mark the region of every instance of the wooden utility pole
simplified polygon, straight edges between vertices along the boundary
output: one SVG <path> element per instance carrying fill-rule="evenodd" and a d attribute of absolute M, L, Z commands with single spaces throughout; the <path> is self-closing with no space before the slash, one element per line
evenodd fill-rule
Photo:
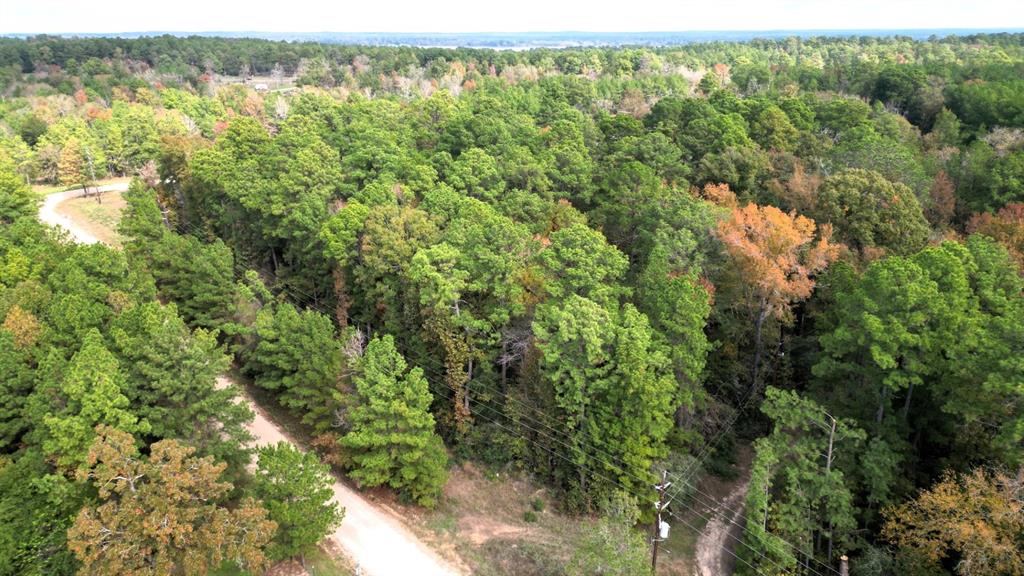
<path fill-rule="evenodd" d="M 831 467 L 833 460 L 833 451 L 837 422 L 836 418 L 830 414 L 827 414 L 831 420 L 826 466 L 826 474 L 830 473 Z M 827 557 L 830 563 L 831 562 L 833 545 L 832 528 L 832 521 L 829 522 L 828 553 Z"/>
<path fill-rule="evenodd" d="M 660 542 L 663 538 L 663 523 L 661 514 L 665 505 L 664 498 L 667 490 L 671 483 L 667 481 L 667 470 L 663 470 L 662 481 L 654 487 L 658 493 L 658 500 L 656 504 L 656 514 L 653 527 L 652 540 L 652 574 L 656 574 L 656 570 L 658 554 L 658 547 Z"/>

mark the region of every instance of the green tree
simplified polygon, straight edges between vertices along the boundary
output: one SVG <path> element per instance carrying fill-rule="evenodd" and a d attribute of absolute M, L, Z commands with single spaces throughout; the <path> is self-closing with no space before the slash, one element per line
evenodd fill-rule
<path fill-rule="evenodd" d="M 756 453 L 747 500 L 747 517 L 742 556 L 746 563 L 738 569 L 741 574 L 758 573 L 760 569 L 776 571 L 781 567 L 795 571 L 804 554 L 819 556 L 822 562 L 831 562 L 836 544 L 841 551 L 850 549 L 857 524 L 854 512 L 854 498 L 843 473 L 835 463 L 838 451 L 855 450 L 865 437 L 865 433 L 846 420 L 832 420 L 824 409 L 815 402 L 796 393 L 768 387 L 762 409 L 773 423 L 771 434 L 755 442 Z"/>
<path fill-rule="evenodd" d="M 28 114 L 22 121 L 18 129 L 18 135 L 30 146 L 34 146 L 41 136 L 46 133 L 48 127 L 45 121 L 34 114 Z"/>
<path fill-rule="evenodd" d="M 869 126 L 858 126 L 841 134 L 837 143 L 827 153 L 834 171 L 856 168 L 877 172 L 892 183 L 901 182 L 923 197 L 931 183 L 926 172 L 919 153 L 920 144 L 916 132 L 911 136 L 893 135 Z M 896 123 L 905 122 L 900 116 Z M 907 128 L 903 125 L 899 129 Z"/>
<path fill-rule="evenodd" d="M 891 257 L 872 263 L 860 279 L 837 292 L 833 319 L 820 337 L 823 353 L 812 370 L 824 391 L 843 381 L 846 392 L 832 395 L 843 410 L 889 441 L 904 442 L 916 426 L 931 430 L 920 450 L 936 450 L 948 454 L 951 462 L 969 463 L 981 455 L 1015 466 L 1021 459 L 1020 391 L 1011 384 L 1024 374 L 1020 359 L 1022 290 L 1024 286 L 1006 251 L 990 239 L 977 236 L 969 238 L 966 245 L 950 242 L 923 250 L 911 258 Z M 933 416 L 939 411 L 945 413 L 941 419 Z"/>
<path fill-rule="evenodd" d="M 300 416 L 303 422 L 322 431 L 331 427 L 336 417 L 335 412 L 341 400 L 338 386 L 342 365 L 341 349 L 331 319 L 313 310 L 298 311 L 293 305 L 287 303 L 262 308 L 257 316 L 254 328 L 255 344 L 245 356 L 245 372 L 252 375 L 257 386 L 278 392 L 280 402 Z"/>
<path fill-rule="evenodd" d="M 872 98 L 894 107 L 908 117 L 911 121 L 920 125 L 924 120 L 923 116 L 925 112 L 922 100 L 922 95 L 925 91 L 927 78 L 924 70 L 919 67 L 910 65 L 890 65 L 881 69 L 874 81 L 871 93 Z"/>
<path fill-rule="evenodd" d="M 650 254 L 646 265 L 638 280 L 638 302 L 651 320 L 652 325 L 666 337 L 677 375 L 682 382 L 692 385 L 700 381 L 710 346 L 704 331 L 711 309 L 710 295 L 702 285 L 694 272 L 682 269 L 682 263 L 675 264 L 670 262 L 667 251 L 659 244 Z"/>
<path fill-rule="evenodd" d="M 939 148 L 946 147 L 955 147 L 960 145 L 961 139 L 961 124 L 956 115 L 947 108 L 943 108 L 936 116 L 930 132 L 925 138 L 925 142 L 933 147 Z"/>
<path fill-rule="evenodd" d="M 73 468 L 85 460 L 87 452 L 94 439 L 94 428 L 102 423 L 132 432 L 146 432 L 150 430 L 150 423 L 139 419 L 131 410 L 130 400 L 125 396 L 126 377 L 115 356 L 107 349 L 99 332 L 94 329 L 87 333 L 80 349 L 72 358 L 57 388 L 60 395 L 60 401 L 50 414 L 45 415 L 42 420 L 47 433 L 42 445 L 44 450 L 55 457 L 59 465 L 68 468 Z"/>
<path fill-rule="evenodd" d="M 451 197 L 443 190 L 426 195 L 424 205 L 436 215 L 446 217 L 447 225 L 443 233 L 443 242 L 417 252 L 409 268 L 409 282 L 419 290 L 420 310 L 426 331 L 445 351 L 446 382 L 455 392 L 453 411 L 459 425 L 468 417 L 470 391 L 466 387 L 477 373 L 482 372 L 498 356 L 502 328 L 524 313 L 525 292 L 523 278 L 533 246 L 526 228 L 499 214 L 490 206 L 472 198 Z"/>
<path fill-rule="evenodd" d="M 30 353 L 17 347 L 13 335 L 8 330 L 0 329 L 0 450 L 6 450 L 16 442 L 29 426 L 24 413 L 26 401 L 33 389 L 34 381 L 32 370 L 32 357 Z"/>
<path fill-rule="evenodd" d="M 127 376 L 122 391 L 129 399 L 134 413 L 151 424 L 150 435 L 158 439 L 174 438 L 184 440 L 204 454 L 228 460 L 237 465 L 243 464 L 247 455 L 242 448 L 250 437 L 244 426 L 253 416 L 245 405 L 234 401 L 237 392 L 233 386 L 218 386 L 217 378 L 227 370 L 229 362 L 212 333 L 202 329 L 191 331 L 177 313 L 174 305 L 162 305 L 157 302 L 148 302 L 133 307 L 116 316 L 110 329 L 115 351 L 120 357 Z"/>
<path fill-rule="evenodd" d="M 127 240 L 124 244 L 124 248 L 129 257 L 141 258 L 144 266 L 153 266 L 153 253 L 167 231 L 155 191 L 146 187 L 140 179 L 134 179 L 123 196 L 126 204 L 118 224 L 118 233 Z"/>
<path fill-rule="evenodd" d="M 320 462 L 315 453 L 300 451 L 286 442 L 259 448 L 258 461 L 254 475 L 254 493 L 267 509 L 269 519 L 277 523 L 277 531 L 267 553 L 271 559 L 291 558 L 311 550 L 319 541 L 338 527 L 344 517 L 344 509 L 332 500 L 334 493 L 331 486 L 334 481 L 328 466 Z"/>
<path fill-rule="evenodd" d="M 608 243 L 602 234 L 583 224 L 576 224 L 553 232 L 549 237 L 550 243 L 536 257 L 545 275 L 543 288 L 550 298 L 561 299 L 573 294 L 583 296 L 601 304 L 614 302 L 629 291 L 620 283 L 628 267 L 628 258 L 617 249 Z"/>
<path fill-rule="evenodd" d="M 635 529 L 636 515 L 617 510 L 613 504 L 608 512 L 592 526 L 587 527 L 585 538 L 574 551 L 566 567 L 566 576 L 633 576 L 647 573 L 650 569 L 649 565 L 648 546 L 643 535 Z"/>
<path fill-rule="evenodd" d="M 357 372 L 353 377 L 359 404 L 350 411 L 348 419 L 351 429 L 339 442 L 349 452 L 351 476 L 362 486 L 375 486 L 386 484 L 406 494 L 419 504 L 430 507 L 435 505 L 446 480 L 447 455 L 440 437 L 434 431 L 434 420 L 429 411 L 432 398 L 421 369 L 415 367 L 407 370 L 407 363 L 397 351 L 392 336 L 384 336 L 370 341 L 358 363 Z"/>
<path fill-rule="evenodd" d="M 922 248 L 927 240 L 930 230 L 919 203 L 912 190 L 901 183 L 892 183 L 875 171 L 852 169 L 827 177 L 819 188 L 815 213 L 817 221 L 831 223 L 838 239 L 852 248 L 862 252 L 871 248 L 882 248 L 897 254 L 910 254 Z"/>
<path fill-rule="evenodd" d="M 776 105 L 772 104 L 764 107 L 758 114 L 751 125 L 750 132 L 751 138 L 766 150 L 788 151 L 793 149 L 798 132 L 784 111 Z"/>
<path fill-rule="evenodd" d="M 540 355 L 539 366 L 540 374 L 554 400 L 554 416 L 565 429 L 571 448 L 569 477 L 562 480 L 592 502 L 609 495 L 611 487 L 603 478 L 609 478 L 629 488 L 647 484 L 653 461 L 665 455 L 665 439 L 672 423 L 677 387 L 669 369 L 669 361 L 663 350 L 652 339 L 653 335 L 647 318 L 630 305 L 609 310 L 574 293 L 563 300 L 546 303 L 538 309 L 533 325 L 533 332 Z"/>
<path fill-rule="evenodd" d="M 9 457 L 0 458 L 0 576 L 71 576 L 77 572 L 79 564 L 67 545 L 67 531 L 88 496 L 85 487 L 53 472 L 53 468 L 38 449 L 33 448 Z"/>
<path fill-rule="evenodd" d="M 407 206 L 382 205 L 373 207 L 365 218 L 356 242 L 357 265 L 347 276 L 352 278 L 352 289 L 357 312 L 352 319 L 393 335 L 403 343 L 417 332 L 420 324 L 417 311 L 420 307 L 418 296 L 407 284 L 409 269 L 416 252 L 439 241 L 440 231 L 435 218 L 423 210 Z"/>
<path fill-rule="evenodd" d="M 234 259 L 231 249 L 219 239 L 207 245 L 193 236 L 185 236 L 169 233 L 161 236 L 153 249 L 152 262 L 149 271 L 155 280 L 161 298 L 175 303 L 186 322 L 193 327 L 219 331 L 231 334 L 238 330 L 233 324 L 236 303 Z"/>
<path fill-rule="evenodd" d="M 0 151 L 0 224 L 9 224 L 18 218 L 34 216 L 38 201 L 31 192 L 21 176 L 17 174 L 15 167 L 5 154 Z"/>
<path fill-rule="evenodd" d="M 880 423 L 890 407 L 892 394 L 898 392 L 910 393 L 913 387 L 923 385 L 928 377 L 941 370 L 944 349 L 957 338 L 956 322 L 964 320 L 962 307 L 966 302 L 968 286 L 962 268 L 952 282 L 960 294 L 944 294 L 929 272 L 912 259 L 889 257 L 871 264 L 854 290 L 837 295 L 837 324 L 835 330 L 820 337 L 824 354 L 813 370 L 820 378 L 877 387 L 876 420 Z"/>
<path fill-rule="evenodd" d="M 357 201 L 352 201 L 342 208 L 324 223 L 319 234 L 325 257 L 334 264 L 335 319 L 339 327 L 343 329 L 348 326 L 350 308 L 352 304 L 352 290 L 350 286 L 351 265 L 356 256 L 358 245 L 370 208 Z"/>
<path fill-rule="evenodd" d="M 578 123 L 568 120 L 558 120 L 548 127 L 542 138 L 550 153 L 548 172 L 556 195 L 567 197 L 575 203 L 585 205 L 590 202 L 592 191 L 592 176 L 594 165 L 583 138 L 583 133 Z"/>

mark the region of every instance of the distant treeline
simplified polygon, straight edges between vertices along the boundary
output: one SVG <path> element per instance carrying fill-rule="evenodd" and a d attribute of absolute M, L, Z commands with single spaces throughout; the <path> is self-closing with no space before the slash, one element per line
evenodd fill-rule
<path fill-rule="evenodd" d="M 519 64 L 544 65 L 554 59 L 561 72 L 573 73 L 576 61 L 596 59 L 603 63 L 602 69 L 621 71 L 623 50 L 608 47 L 542 48 L 520 51 L 506 51 L 477 48 L 421 48 L 410 46 L 382 46 L 331 43 L 332 35 L 312 41 L 291 42 L 258 39 L 196 36 L 183 37 L 168 35 L 135 38 L 35 36 L 27 38 L 0 38 L 0 67 L 19 66 L 22 72 L 31 73 L 43 66 L 66 66 L 71 62 L 80 64 L 92 59 L 138 61 L 164 70 L 184 66 L 220 74 L 237 75 L 244 73 L 269 74 L 279 64 L 287 74 L 295 73 L 303 59 L 322 58 L 329 62 L 348 63 L 359 56 L 369 58 L 380 71 L 401 72 L 411 66 L 425 67 L 438 59 L 483 62 L 496 66 L 499 73 L 503 67 Z M 621 35 L 593 40 L 613 44 L 632 42 L 637 44 L 635 52 L 651 52 L 678 64 L 707 65 L 727 61 L 730 54 L 760 53 L 761 57 L 752 60 L 783 65 L 778 56 L 787 55 L 799 61 L 804 56 L 820 54 L 828 65 L 830 58 L 839 57 L 835 64 L 851 64 L 845 57 L 862 51 L 883 52 L 893 48 L 906 55 L 924 50 L 937 57 L 984 52 L 983 47 L 999 47 L 1017 53 L 1024 42 L 1024 33 L 974 34 L 922 40 L 906 36 L 879 37 L 870 35 L 846 37 L 835 36 L 767 38 L 740 43 L 724 41 L 736 39 L 727 34 L 717 41 L 656 47 L 645 44 L 679 42 L 687 37 L 665 33 L 633 38 Z M 415 44 L 433 41 L 442 44 L 457 42 L 458 36 L 354 35 L 354 41 Z M 482 38 L 478 42 L 502 46 L 523 45 L 512 35 Z M 527 37 L 527 42 L 553 42 L 556 37 Z"/>

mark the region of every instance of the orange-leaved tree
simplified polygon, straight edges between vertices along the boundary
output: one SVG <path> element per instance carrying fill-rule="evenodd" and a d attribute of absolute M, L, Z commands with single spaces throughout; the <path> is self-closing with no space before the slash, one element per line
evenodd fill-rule
<path fill-rule="evenodd" d="M 827 267 L 838 255 L 839 245 L 830 242 L 831 230 L 830 225 L 817 226 L 813 220 L 793 213 L 787 213 L 775 207 L 750 203 L 742 207 L 734 206 L 729 216 L 720 221 L 716 230 L 740 283 L 745 302 L 755 314 L 755 351 L 751 372 L 751 386 L 757 386 L 763 350 L 763 329 L 765 320 L 772 316 L 784 320 L 789 314 L 792 305 L 809 297 L 815 285 L 814 275 Z"/>
<path fill-rule="evenodd" d="M 995 214 L 985 212 L 973 215 L 967 225 L 967 232 L 971 234 L 978 233 L 991 237 L 1004 246 L 1009 252 L 1012 258 L 1017 262 L 1022 274 L 1024 274 L 1024 203 L 1011 203 L 1003 207 Z"/>
<path fill-rule="evenodd" d="M 965 576 L 999 574 L 1017 576 L 1024 575 L 1024 550 L 1021 546 L 1021 536 L 1024 532 L 1024 467 L 1014 477 L 1003 473 L 990 474 L 978 468 L 969 474 L 957 475 L 948 472 L 941 481 L 919 495 L 916 499 L 886 511 L 883 535 L 901 549 L 903 560 L 917 568 L 936 569 L 951 558 L 957 559 L 956 573 Z"/>
<path fill-rule="evenodd" d="M 238 502 L 228 502 L 233 485 L 220 479 L 227 464 L 214 462 L 212 457 L 196 457 L 194 449 L 172 439 L 151 444 L 148 458 L 141 455 L 131 434 L 101 424 L 84 466 L 77 471 L 79 481 L 91 479 L 98 490 L 98 503 L 82 508 L 67 535 L 69 548 L 82 563 L 78 574 L 92 576 L 157 576 L 175 574 L 205 575 L 227 564 L 259 574 L 267 568 L 268 562 L 263 550 L 275 533 L 278 524 L 267 518 L 267 511 L 253 498 L 245 498 Z"/>

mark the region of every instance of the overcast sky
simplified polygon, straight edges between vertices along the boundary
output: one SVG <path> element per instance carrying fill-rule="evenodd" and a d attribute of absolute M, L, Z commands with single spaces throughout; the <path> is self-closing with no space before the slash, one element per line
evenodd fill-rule
<path fill-rule="evenodd" d="M 103 33 L 148 31 L 393 32 L 632 31 L 961 28 L 987 28 L 1004 29 L 1024 27 L 1024 0 L 984 0 L 962 1 L 926 0 L 525 0 L 504 1 L 484 0 L 257 0 L 173 0 L 0 0 L 0 33 Z"/>

